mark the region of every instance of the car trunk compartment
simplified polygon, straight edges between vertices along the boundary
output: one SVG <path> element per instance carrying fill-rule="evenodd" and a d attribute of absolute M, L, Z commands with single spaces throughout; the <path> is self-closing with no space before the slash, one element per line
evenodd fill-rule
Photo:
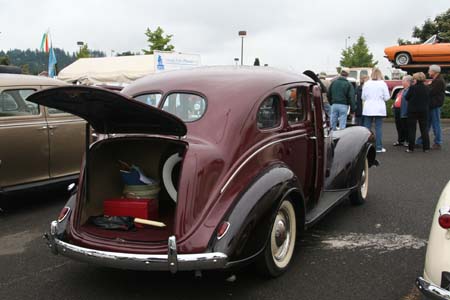
<path fill-rule="evenodd" d="M 168 237 L 173 234 L 173 229 L 176 207 L 176 202 L 172 198 L 177 189 L 182 162 L 178 160 L 174 163 L 173 157 L 183 157 L 187 146 L 184 142 L 170 139 L 146 137 L 119 137 L 105 139 L 94 144 L 90 149 L 86 164 L 85 177 L 83 182 L 84 194 L 82 202 L 78 207 L 80 210 L 77 231 L 85 233 L 97 238 L 138 242 L 152 242 L 167 241 Z M 161 228 L 147 225 L 136 226 L 130 230 L 106 229 L 96 226 L 91 222 L 91 218 L 104 215 L 104 200 L 120 199 L 122 206 L 127 203 L 129 196 L 124 197 L 124 190 L 125 184 L 120 172 L 122 168 L 119 161 L 125 162 L 130 165 L 138 166 L 147 177 L 159 182 L 160 189 L 156 196 L 158 200 L 157 217 L 151 216 L 151 220 L 165 223 L 166 227 Z M 172 167 L 166 167 L 170 160 Z M 162 176 L 164 171 L 167 176 Z"/>

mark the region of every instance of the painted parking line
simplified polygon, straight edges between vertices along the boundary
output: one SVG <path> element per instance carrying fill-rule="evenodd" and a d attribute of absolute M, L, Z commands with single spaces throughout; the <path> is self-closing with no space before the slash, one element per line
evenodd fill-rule
<path fill-rule="evenodd" d="M 362 250 L 374 250 L 383 253 L 399 250 L 408 249 L 420 249 L 426 246 L 426 240 L 409 235 L 402 235 L 394 233 L 379 233 L 375 234 L 367 233 L 343 233 L 332 235 L 315 232 L 310 237 L 305 240 L 306 244 L 315 248 L 320 248 L 328 250 L 353 250 L 357 249 Z"/>

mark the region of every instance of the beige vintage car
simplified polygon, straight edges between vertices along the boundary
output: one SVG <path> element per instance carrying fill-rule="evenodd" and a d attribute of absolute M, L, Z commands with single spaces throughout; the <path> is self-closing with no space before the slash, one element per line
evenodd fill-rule
<path fill-rule="evenodd" d="M 446 300 L 450 299 L 450 181 L 444 189 L 437 204 L 432 224 L 428 243 L 423 277 L 417 277 L 416 284 L 420 291 L 425 295 L 426 299 L 431 299 Z"/>
<path fill-rule="evenodd" d="M 20 190 L 33 188 L 45 185 L 74 181 L 78 176 L 81 161 L 85 145 L 85 121 L 73 115 L 54 109 L 42 106 L 26 101 L 27 97 L 36 91 L 51 87 L 67 85 L 65 82 L 44 77 L 13 74 L 0 74 L 0 197 L 7 193 Z"/>

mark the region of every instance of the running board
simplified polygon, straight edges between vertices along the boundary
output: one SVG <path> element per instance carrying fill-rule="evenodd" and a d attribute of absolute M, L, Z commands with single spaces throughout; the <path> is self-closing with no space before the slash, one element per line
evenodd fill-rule
<path fill-rule="evenodd" d="M 317 205 L 310 211 L 306 215 L 305 226 L 310 227 L 319 220 L 328 212 L 334 207 L 347 198 L 351 191 L 352 190 L 345 190 L 341 191 L 323 191 Z"/>

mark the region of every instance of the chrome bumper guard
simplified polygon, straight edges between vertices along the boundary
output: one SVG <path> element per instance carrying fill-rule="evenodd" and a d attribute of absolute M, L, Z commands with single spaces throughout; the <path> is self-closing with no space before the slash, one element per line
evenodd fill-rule
<path fill-rule="evenodd" d="M 450 298 L 450 291 L 447 290 L 429 283 L 422 278 L 423 277 L 418 277 L 416 280 L 416 285 L 418 288 L 427 299 L 434 300 L 449 300 Z"/>
<path fill-rule="evenodd" d="M 51 224 L 50 234 L 44 234 L 48 245 L 53 254 L 60 254 L 76 260 L 115 268 L 138 270 L 159 271 L 169 271 L 172 273 L 179 271 L 218 269 L 225 268 L 228 260 L 227 254 L 218 252 L 212 253 L 190 254 L 177 254 L 177 249 L 175 235 L 168 238 L 168 254 L 155 255 L 137 254 L 103 251 L 81 247 L 61 241 L 56 236 L 58 222 L 54 221 Z"/>

